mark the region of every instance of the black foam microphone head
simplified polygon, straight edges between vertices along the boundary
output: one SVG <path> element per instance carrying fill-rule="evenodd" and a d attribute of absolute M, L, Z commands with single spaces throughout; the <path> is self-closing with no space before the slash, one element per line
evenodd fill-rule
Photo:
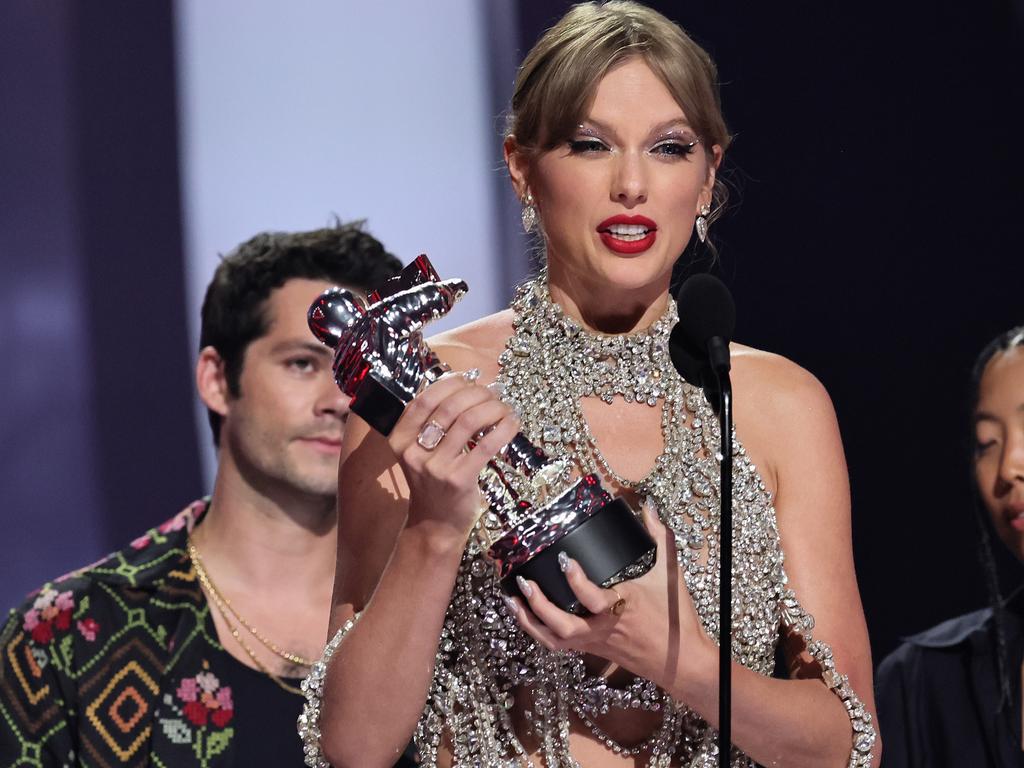
<path fill-rule="evenodd" d="M 680 321 L 672 329 L 669 341 L 669 351 L 671 360 L 676 370 L 685 381 L 697 387 L 705 387 L 712 376 L 706 350 L 702 350 L 691 344 Z"/>
<path fill-rule="evenodd" d="M 703 389 L 710 404 L 718 413 L 720 390 L 717 371 L 726 376 L 729 368 L 728 344 L 735 326 L 735 305 L 729 291 L 721 281 L 709 274 L 698 274 L 686 279 L 677 296 L 680 319 L 671 332 L 669 343 L 669 350 L 672 363 L 682 378 L 692 385 Z M 708 343 L 711 339 L 717 339 L 710 349 Z"/>
<path fill-rule="evenodd" d="M 694 351 L 699 350 L 702 357 L 706 356 L 707 343 L 712 338 L 719 337 L 726 343 L 730 342 L 735 326 L 735 304 L 730 292 L 722 281 L 710 274 L 703 273 L 691 276 L 682 285 L 677 295 L 677 301 L 680 319 L 676 329 L 680 329 L 680 339 L 685 339 L 685 346 Z M 673 337 L 677 336 L 674 330 Z"/>

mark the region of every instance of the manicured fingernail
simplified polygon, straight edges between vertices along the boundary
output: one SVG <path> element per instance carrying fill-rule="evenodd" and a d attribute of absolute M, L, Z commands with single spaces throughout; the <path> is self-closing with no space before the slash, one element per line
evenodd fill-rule
<path fill-rule="evenodd" d="M 492 392 L 500 398 L 504 393 L 504 385 L 499 381 L 495 381 L 487 385 L 487 389 L 491 390 Z"/>
<path fill-rule="evenodd" d="M 521 593 L 527 598 L 531 596 L 533 591 L 527 580 L 520 575 L 517 575 L 516 579 L 518 587 Z"/>
<path fill-rule="evenodd" d="M 560 569 L 563 573 L 567 573 L 571 569 L 572 564 L 568 556 L 565 551 L 560 551 L 557 557 Z"/>
<path fill-rule="evenodd" d="M 510 613 L 515 614 L 517 610 L 517 605 L 513 598 L 507 595 L 502 594 L 502 596 L 507 608 Z"/>

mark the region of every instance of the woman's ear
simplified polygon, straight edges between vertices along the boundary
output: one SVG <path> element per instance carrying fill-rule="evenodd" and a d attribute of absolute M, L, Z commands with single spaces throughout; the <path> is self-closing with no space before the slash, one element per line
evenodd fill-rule
<path fill-rule="evenodd" d="M 522 201 L 526 195 L 529 187 L 528 182 L 528 158 L 516 140 L 514 135 L 508 135 L 503 144 L 504 158 L 515 193 L 518 199 Z"/>
<path fill-rule="evenodd" d="M 714 144 L 711 148 L 706 179 L 701 191 L 700 200 L 701 204 L 706 201 L 710 206 L 712 203 L 713 191 L 718 169 L 722 161 L 724 153 L 720 145 Z"/>
<path fill-rule="evenodd" d="M 229 393 L 223 360 L 215 348 L 211 346 L 206 346 L 200 352 L 196 367 L 196 387 L 201 400 L 212 411 L 222 416 L 226 416 L 229 409 Z"/>

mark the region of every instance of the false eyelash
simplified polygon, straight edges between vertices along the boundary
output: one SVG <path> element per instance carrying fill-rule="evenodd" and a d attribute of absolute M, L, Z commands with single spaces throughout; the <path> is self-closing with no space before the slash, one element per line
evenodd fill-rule
<path fill-rule="evenodd" d="M 607 149 L 603 142 L 592 138 L 585 139 L 571 139 L 567 142 L 571 153 L 580 154 L 598 151 L 603 151 Z"/>

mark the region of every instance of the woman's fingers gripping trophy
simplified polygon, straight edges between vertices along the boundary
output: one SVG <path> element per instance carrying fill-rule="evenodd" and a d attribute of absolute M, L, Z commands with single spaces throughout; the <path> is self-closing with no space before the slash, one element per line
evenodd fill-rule
<path fill-rule="evenodd" d="M 500 400 L 491 388 L 477 384 L 478 372 L 471 370 L 464 373 L 448 373 L 428 386 L 409 403 L 387 440 L 397 458 L 416 502 L 409 510 L 410 522 L 420 519 L 431 519 L 442 523 L 464 542 L 482 509 L 477 477 L 486 464 L 519 430 L 519 422 L 511 408 Z"/>
<path fill-rule="evenodd" d="M 656 565 L 642 577 L 606 588 L 592 582 L 574 559 L 560 556 L 559 561 L 570 587 L 591 616 L 583 617 L 561 610 L 548 599 L 534 582 L 525 580 L 518 585 L 528 605 L 515 598 L 508 598 L 509 608 L 527 633 L 550 650 L 571 649 L 594 654 L 661 684 L 676 674 L 681 648 L 700 644 L 710 650 L 713 644 L 702 628 L 677 562 L 674 535 L 659 519 L 652 506 L 646 505 L 643 511 L 646 526 L 658 544 Z"/>

